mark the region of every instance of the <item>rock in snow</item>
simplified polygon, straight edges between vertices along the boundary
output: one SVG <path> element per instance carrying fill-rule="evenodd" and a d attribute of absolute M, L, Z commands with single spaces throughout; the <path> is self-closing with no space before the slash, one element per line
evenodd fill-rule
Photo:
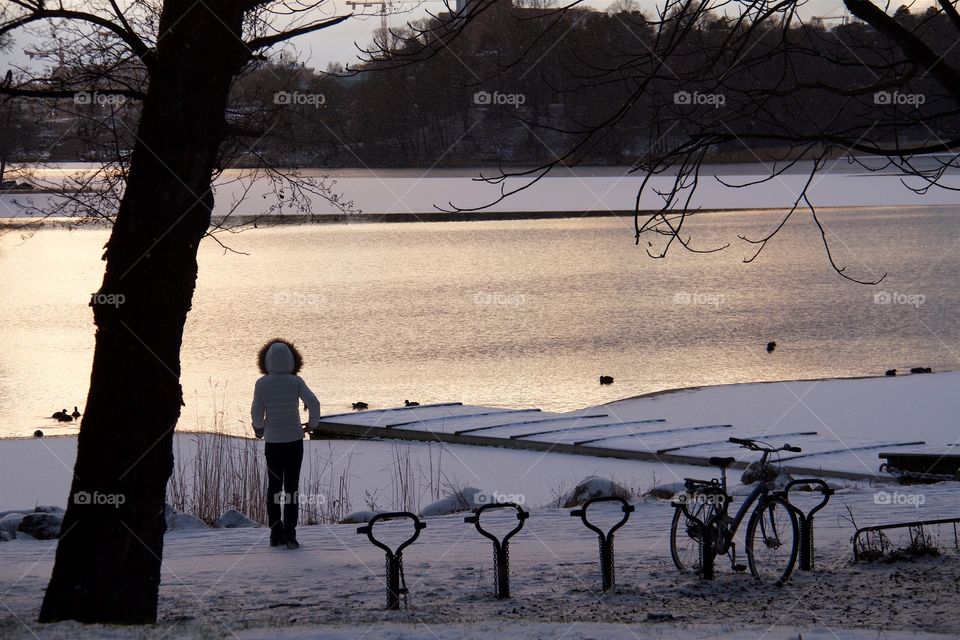
<path fill-rule="evenodd" d="M 47 505 L 42 505 L 36 507 L 33 511 L 37 513 L 48 513 L 56 515 L 62 517 L 65 515 L 65 511 L 62 507 Z"/>
<path fill-rule="evenodd" d="M 54 513 L 33 513 L 23 516 L 17 528 L 18 532 L 25 533 L 37 539 L 45 540 L 57 538 L 59 536 L 63 520 L 62 516 Z"/>
<path fill-rule="evenodd" d="M 610 480 L 594 476 L 590 476 L 581 481 L 573 490 L 564 497 L 563 508 L 570 508 L 578 506 L 584 503 L 588 499 L 597 497 L 618 496 L 629 500 L 632 496 L 630 491 L 624 487 Z"/>
<path fill-rule="evenodd" d="M 353 512 L 343 517 L 339 522 L 341 524 L 357 524 L 366 523 L 379 512 L 375 511 L 356 511 L 358 512 Z"/>
<path fill-rule="evenodd" d="M 215 522 L 215 526 L 223 528 L 243 528 L 256 527 L 257 523 L 245 515 L 234 509 L 229 509 L 222 514 Z"/>
<path fill-rule="evenodd" d="M 644 496 L 652 497 L 657 499 L 670 500 L 676 495 L 685 491 L 685 484 L 682 482 L 675 482 L 655 486 L 645 493 Z"/>
<path fill-rule="evenodd" d="M 472 510 L 478 506 L 486 503 L 489 498 L 487 493 L 474 487 L 466 487 L 461 490 L 447 496 L 424 507 L 419 514 L 420 517 L 427 517 L 444 515 Z"/>
<path fill-rule="evenodd" d="M 175 511 L 168 503 L 165 507 L 165 518 L 168 531 L 173 530 L 182 530 L 207 528 L 207 526 L 202 520 L 191 515 Z"/>
<path fill-rule="evenodd" d="M 25 514 L 21 513 L 13 512 L 0 517 L 0 540 L 8 541 L 9 540 L 15 539 L 19 525 Z"/>
<path fill-rule="evenodd" d="M 204 529 L 208 528 L 206 524 L 198 518 L 189 514 L 175 512 L 172 518 L 173 526 L 167 528 L 170 529 L 180 530 L 199 529 Z"/>

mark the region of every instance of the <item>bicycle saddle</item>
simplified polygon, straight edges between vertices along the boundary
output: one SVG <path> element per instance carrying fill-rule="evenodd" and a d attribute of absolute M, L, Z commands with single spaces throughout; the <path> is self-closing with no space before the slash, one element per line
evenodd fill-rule
<path fill-rule="evenodd" d="M 735 462 L 735 458 L 731 457 L 710 457 L 708 461 L 709 465 L 717 467 L 724 469 L 729 467 Z"/>

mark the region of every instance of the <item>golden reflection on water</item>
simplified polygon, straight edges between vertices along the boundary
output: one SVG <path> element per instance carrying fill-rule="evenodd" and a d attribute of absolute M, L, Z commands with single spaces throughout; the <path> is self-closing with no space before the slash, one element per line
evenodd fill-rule
<path fill-rule="evenodd" d="M 201 247 L 199 280 L 182 352 L 185 399 L 181 428 L 206 428 L 219 410 L 228 428 L 246 429 L 250 390 L 258 374 L 253 360 L 261 341 L 279 335 L 297 342 L 306 359 L 303 375 L 321 398 L 325 413 L 340 412 L 359 399 L 374 407 L 402 405 L 404 399 L 568 410 L 667 388 L 761 380 L 880 374 L 887 368 L 923 365 L 945 370 L 957 368 L 959 262 L 955 246 L 960 230 L 950 209 L 824 211 L 838 261 L 861 277 L 889 271 L 887 281 L 874 288 L 849 283 L 829 270 L 813 224 L 799 215 L 751 266 L 741 263 L 750 250 L 736 240 L 737 232 L 756 237 L 776 223 L 779 213 L 730 213 L 703 215 L 687 224 L 702 248 L 733 241 L 736 246 L 720 254 L 694 255 L 676 251 L 666 260 L 651 260 L 632 241 L 632 220 L 604 219 L 265 228 L 223 238 L 240 256 L 208 241 Z M 53 433 L 52 411 L 84 405 L 94 338 L 89 299 L 102 278 L 105 230 L 42 230 L 24 241 L 10 233 L 0 238 L 0 314 L 0 435 L 27 435 L 38 427 Z M 874 303 L 876 292 L 924 295 L 923 305 Z M 615 376 L 615 385 L 599 386 L 600 374 Z M 775 354 L 764 351 L 768 340 L 778 341 Z"/>

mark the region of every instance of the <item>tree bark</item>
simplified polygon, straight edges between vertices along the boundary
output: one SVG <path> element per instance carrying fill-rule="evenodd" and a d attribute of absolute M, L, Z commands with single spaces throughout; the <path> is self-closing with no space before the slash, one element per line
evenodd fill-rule
<path fill-rule="evenodd" d="M 241 40 L 244 3 L 221 1 L 166 0 L 162 11 L 156 55 L 149 65 L 150 78 L 125 192 L 104 256 L 107 265 L 102 286 L 92 302 L 97 333 L 90 387 L 80 431 L 74 477 L 53 572 L 39 616 L 42 622 L 70 619 L 86 622 L 136 624 L 156 622 L 163 547 L 165 494 L 173 463 L 172 442 L 182 403 L 179 354 L 184 326 L 195 288 L 198 246 L 209 225 L 213 202 L 211 179 L 225 128 L 223 117 L 231 82 L 250 56 Z"/>

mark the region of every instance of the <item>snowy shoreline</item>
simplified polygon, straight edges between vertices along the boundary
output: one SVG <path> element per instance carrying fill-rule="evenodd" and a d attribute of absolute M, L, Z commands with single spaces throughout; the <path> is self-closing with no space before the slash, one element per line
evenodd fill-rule
<path fill-rule="evenodd" d="M 930 531 L 942 554 L 895 562 L 852 563 L 851 537 L 856 527 L 960 516 L 957 482 L 898 487 L 861 482 L 837 482 L 838 492 L 816 519 L 816 570 L 796 573 L 784 588 L 764 587 L 719 561 L 717 579 L 709 583 L 675 571 L 669 555 L 670 501 L 638 496 L 655 484 L 712 475 L 711 469 L 456 445 L 442 447 L 444 473 L 451 484 L 467 484 L 502 493 L 522 491 L 531 517 L 511 544 L 511 600 L 499 601 L 492 596 L 491 547 L 459 514 L 429 517 L 421 538 L 404 553 L 410 609 L 384 613 L 383 555 L 350 525 L 325 524 L 299 527 L 300 551 L 270 549 L 265 528 L 171 530 L 166 537 L 158 624 L 140 628 L 35 623 L 43 593 L 52 569 L 56 540 L 18 539 L 0 543 L 0 631 L 4 638 L 183 638 L 206 637 L 269 638 L 606 638 L 617 640 L 640 637 L 672 638 L 866 640 L 878 637 L 935 639 L 960 636 L 960 555 L 950 527 Z M 944 446 L 956 442 L 960 371 L 909 376 L 741 384 L 676 390 L 610 403 L 622 417 L 661 414 L 677 420 L 729 420 L 742 430 L 778 433 L 812 424 L 853 437 L 909 433 Z M 0 511 L 37 504 L 66 504 L 76 437 L 0 439 Z M 596 537 L 566 510 L 549 506 L 551 493 L 566 479 L 568 487 L 590 473 L 615 479 L 633 489 L 636 511 L 616 539 L 617 589 L 604 595 L 600 592 Z M 339 466 L 345 463 L 355 491 L 388 492 L 394 443 L 363 441 L 306 441 Z M 414 464 L 439 463 L 437 446 L 402 445 Z M 195 434 L 180 433 L 177 447 L 187 447 Z M 421 506 L 432 497 L 420 486 Z M 874 451 L 862 463 L 876 465 Z"/>

